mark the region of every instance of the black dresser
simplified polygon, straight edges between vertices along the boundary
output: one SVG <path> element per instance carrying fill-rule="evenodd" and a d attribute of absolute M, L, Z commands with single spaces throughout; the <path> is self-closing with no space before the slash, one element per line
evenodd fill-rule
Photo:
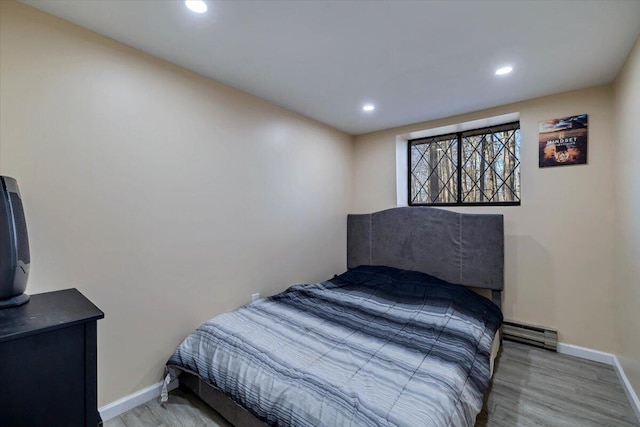
<path fill-rule="evenodd" d="M 25 305 L 0 310 L 0 425 L 10 427 L 52 426 L 65 427 L 97 426 L 102 423 L 97 409 L 97 362 L 96 322 L 105 315 L 75 288 L 61 291 L 31 295 L 31 300 Z"/>

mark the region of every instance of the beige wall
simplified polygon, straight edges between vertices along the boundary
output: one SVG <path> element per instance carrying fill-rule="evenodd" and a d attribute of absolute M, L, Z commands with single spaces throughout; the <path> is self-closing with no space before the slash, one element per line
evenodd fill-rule
<path fill-rule="evenodd" d="M 27 290 L 30 294 L 76 286 L 106 313 L 106 318 L 99 322 L 99 402 L 100 406 L 161 380 L 164 362 L 184 337 L 200 323 L 218 313 L 246 304 L 253 292 L 274 293 L 295 282 L 318 281 L 345 270 L 346 217 L 351 196 L 352 137 L 18 3 L 0 1 L 0 173 L 17 177 L 24 197 L 32 251 L 32 273 Z"/>
<path fill-rule="evenodd" d="M 636 392 L 640 397 L 640 192 L 639 188 L 640 180 L 640 38 L 636 43 L 625 65 L 614 86 L 614 125 L 617 132 L 614 153 L 615 164 L 613 170 L 615 174 L 614 185 L 616 196 L 615 227 L 615 240 L 614 253 L 616 319 L 619 359 Z"/>
<path fill-rule="evenodd" d="M 528 101 L 473 113 L 359 136 L 355 143 L 354 212 L 368 212 L 396 206 L 395 155 L 396 135 L 515 112 L 520 112 L 521 132 L 521 158 L 522 204 L 518 207 L 480 207 L 455 209 L 462 212 L 501 213 L 505 216 L 506 269 L 503 308 L 506 318 L 558 328 L 560 341 L 610 352 L 616 348 L 613 330 L 613 218 L 612 135 L 611 116 L 612 94 L 610 87 L 598 87 Z M 538 121 L 582 113 L 589 113 L 589 142 L 588 165 L 538 169 Z"/>

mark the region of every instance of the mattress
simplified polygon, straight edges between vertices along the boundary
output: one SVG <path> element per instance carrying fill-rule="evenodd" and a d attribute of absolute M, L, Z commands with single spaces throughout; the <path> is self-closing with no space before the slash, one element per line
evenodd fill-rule
<path fill-rule="evenodd" d="M 492 372 L 492 357 L 496 335 L 502 322 L 502 315 L 498 307 L 487 299 L 461 286 L 453 285 L 426 274 L 384 267 L 362 266 L 322 283 L 294 286 L 277 295 L 254 302 L 235 311 L 218 316 L 205 323 L 185 339 L 167 363 L 169 375 L 175 377 L 181 369 L 193 372 L 269 425 L 290 426 L 473 426 Z"/>

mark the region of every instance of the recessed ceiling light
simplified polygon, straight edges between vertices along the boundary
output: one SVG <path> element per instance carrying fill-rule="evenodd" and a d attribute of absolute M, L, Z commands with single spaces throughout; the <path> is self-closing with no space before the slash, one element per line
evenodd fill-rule
<path fill-rule="evenodd" d="M 185 4 L 187 8 L 196 13 L 205 13 L 208 9 L 207 5 L 204 1 L 200 0 L 185 0 Z"/>
<path fill-rule="evenodd" d="M 495 73 L 497 75 L 504 75 L 508 74 L 513 71 L 513 67 L 509 66 L 505 66 L 496 70 Z"/>
<path fill-rule="evenodd" d="M 375 108 L 375 106 L 371 104 L 367 104 L 362 107 L 363 111 L 369 112 L 374 110 Z"/>

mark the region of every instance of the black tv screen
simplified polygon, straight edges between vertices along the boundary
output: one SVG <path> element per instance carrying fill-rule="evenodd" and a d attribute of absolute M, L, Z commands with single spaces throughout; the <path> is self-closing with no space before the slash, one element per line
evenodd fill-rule
<path fill-rule="evenodd" d="M 5 176 L 0 176 L 0 308 L 12 307 L 28 302 L 29 296 L 25 293 L 30 265 L 30 257 L 27 230 L 22 200 L 16 179 Z"/>

